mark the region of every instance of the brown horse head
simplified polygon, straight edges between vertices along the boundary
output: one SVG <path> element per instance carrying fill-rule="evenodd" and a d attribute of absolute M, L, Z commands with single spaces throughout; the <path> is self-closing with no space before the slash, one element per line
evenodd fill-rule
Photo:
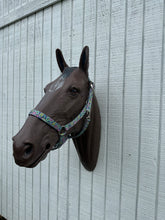
<path fill-rule="evenodd" d="M 59 148 L 67 138 L 72 138 L 81 161 L 83 165 L 86 169 L 91 171 L 95 168 L 98 156 L 100 141 L 100 129 L 101 125 L 99 107 L 90 81 L 88 77 L 89 55 L 89 49 L 86 45 L 82 52 L 79 63 L 79 67 L 69 67 L 65 61 L 61 51 L 57 48 L 56 53 L 57 61 L 62 74 L 57 79 L 47 85 L 44 90 L 45 94 L 39 103 L 29 115 L 25 123 L 19 132 L 13 138 L 13 154 L 17 165 L 31 168 L 36 166 L 41 160 L 45 159 L 50 150 Z"/>

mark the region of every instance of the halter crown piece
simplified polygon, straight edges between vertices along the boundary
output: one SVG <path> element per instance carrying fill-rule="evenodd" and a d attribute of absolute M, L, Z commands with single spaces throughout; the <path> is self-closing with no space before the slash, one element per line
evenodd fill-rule
<path fill-rule="evenodd" d="M 60 148 L 66 141 L 67 139 L 72 138 L 76 138 L 82 135 L 86 130 L 90 122 L 90 118 L 91 110 L 93 95 L 94 83 L 90 81 L 90 86 L 89 95 L 86 104 L 83 108 L 81 112 L 79 114 L 74 120 L 65 125 L 61 125 L 45 114 L 35 109 L 34 109 L 28 114 L 38 118 L 53 128 L 58 131 L 59 136 L 59 140 L 57 144 L 51 149 L 54 150 Z M 71 134 L 67 134 L 70 128 L 71 128 L 77 124 L 83 117 L 86 113 L 86 117 L 85 122 L 82 129 L 77 135 L 73 136 Z"/>

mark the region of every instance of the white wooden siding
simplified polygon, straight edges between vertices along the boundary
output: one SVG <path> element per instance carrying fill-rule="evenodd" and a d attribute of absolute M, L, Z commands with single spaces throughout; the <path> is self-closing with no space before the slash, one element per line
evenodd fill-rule
<path fill-rule="evenodd" d="M 1 144 L 0 149 L 0 214 L 4 216 L 9 220 L 165 220 L 165 83 L 164 76 L 165 70 L 164 63 L 165 37 L 164 33 L 165 15 L 165 4 L 163 0 L 84 0 L 43 1 L 17 0 L 0 0 L 0 112 L 1 116 L 0 131 Z M 94 172 L 89 172 L 84 169 L 80 162 L 72 141 L 68 141 L 61 149 L 50 152 L 47 158 L 34 169 L 19 168 L 14 162 L 12 154 L 12 137 L 22 126 L 30 110 L 36 105 L 43 95 L 43 87 L 60 74 L 55 57 L 55 48 L 61 48 L 68 64 L 73 65 L 78 65 L 81 51 L 84 45 L 88 45 L 90 49 L 90 65 L 89 69 L 90 77 L 96 84 L 96 94 L 100 107 L 102 122 L 101 142 L 98 163 Z"/>

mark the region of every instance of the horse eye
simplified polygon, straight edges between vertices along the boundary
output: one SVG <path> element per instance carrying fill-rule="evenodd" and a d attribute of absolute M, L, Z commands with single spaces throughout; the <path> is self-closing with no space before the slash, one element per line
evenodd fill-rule
<path fill-rule="evenodd" d="M 75 88 L 77 87 L 73 87 L 71 88 L 70 89 L 70 93 L 74 96 L 78 94 L 80 92 L 79 89 Z"/>

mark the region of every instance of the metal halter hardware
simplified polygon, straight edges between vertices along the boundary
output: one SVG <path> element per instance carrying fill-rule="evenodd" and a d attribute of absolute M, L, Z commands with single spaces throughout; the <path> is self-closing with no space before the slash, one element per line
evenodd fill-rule
<path fill-rule="evenodd" d="M 76 118 L 72 121 L 65 125 L 61 125 L 45 114 L 37 110 L 33 109 L 29 114 L 30 115 L 38 118 L 53 128 L 58 131 L 59 136 L 59 140 L 57 144 L 51 149 L 54 150 L 60 148 L 66 141 L 67 139 L 72 138 L 76 138 L 80 136 L 84 133 L 88 126 L 90 122 L 91 109 L 93 96 L 94 83 L 90 81 L 90 86 L 89 95 L 86 104 L 83 108 L 82 110 Z M 85 115 L 86 113 L 86 117 L 85 122 L 82 129 L 77 135 L 73 136 L 71 134 L 67 134 L 69 129 L 76 125 Z"/>

